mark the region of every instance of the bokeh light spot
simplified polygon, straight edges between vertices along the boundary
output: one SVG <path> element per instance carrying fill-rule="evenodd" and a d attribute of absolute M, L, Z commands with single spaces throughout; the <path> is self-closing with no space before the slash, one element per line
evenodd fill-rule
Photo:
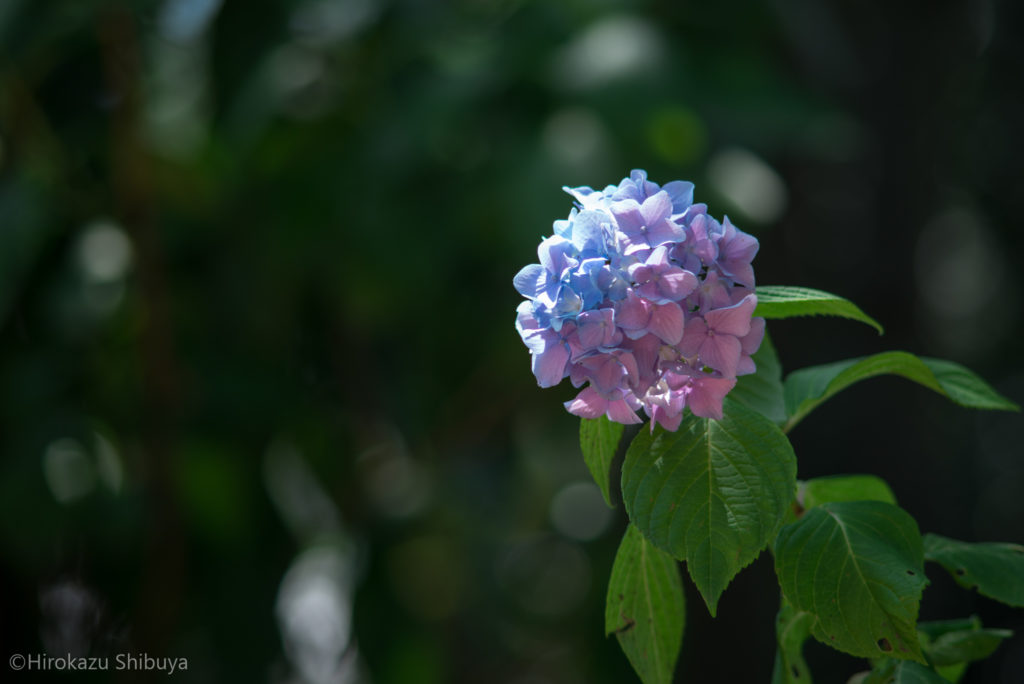
<path fill-rule="evenodd" d="M 750 151 L 739 148 L 730 148 L 718 152 L 709 163 L 708 176 L 712 187 L 746 217 L 765 224 L 778 220 L 785 210 L 788 199 L 786 187 L 780 175 L 765 162 Z"/>
<path fill-rule="evenodd" d="M 69 504 L 82 498 L 93 490 L 96 480 L 96 471 L 93 463 L 83 447 L 77 440 L 65 438 L 54 441 L 46 447 L 43 457 L 43 468 L 46 481 L 55 499 L 62 504 Z"/>
<path fill-rule="evenodd" d="M 568 537 L 581 541 L 589 541 L 597 538 L 606 530 L 611 519 L 611 510 L 606 504 L 598 487 L 593 482 L 574 482 L 561 489 L 552 500 L 550 515 L 552 523 L 556 530 Z"/>

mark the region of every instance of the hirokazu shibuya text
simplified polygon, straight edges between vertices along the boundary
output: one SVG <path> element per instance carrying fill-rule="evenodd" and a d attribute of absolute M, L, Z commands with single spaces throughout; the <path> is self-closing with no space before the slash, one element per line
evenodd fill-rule
<path fill-rule="evenodd" d="M 120 653 L 113 656 L 76 656 L 69 654 L 54 656 L 44 653 L 12 654 L 8 662 L 10 668 L 15 671 L 136 671 L 161 672 L 169 675 L 188 670 L 188 660 L 184 657 L 156 657 L 146 653 Z"/>

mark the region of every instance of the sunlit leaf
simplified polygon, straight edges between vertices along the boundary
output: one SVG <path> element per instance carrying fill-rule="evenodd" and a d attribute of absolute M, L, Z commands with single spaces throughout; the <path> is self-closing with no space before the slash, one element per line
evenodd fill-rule
<path fill-rule="evenodd" d="M 626 454 L 622 475 L 623 498 L 630 518 L 654 544 L 687 563 L 688 570 L 714 616 L 719 595 L 738 572 L 755 559 L 776 534 L 795 493 L 796 460 L 788 440 L 773 422 L 739 403 L 727 400 L 723 420 L 717 421 L 689 415 L 675 433 L 656 428 L 653 434 L 644 429 L 633 441 Z"/>
<path fill-rule="evenodd" d="M 580 443 L 584 460 L 592 476 L 599 487 L 607 504 L 613 506 L 610 488 L 610 467 L 623 431 L 624 425 L 611 421 L 605 416 L 601 416 L 598 420 L 581 419 L 580 434 Z"/>
<path fill-rule="evenodd" d="M 682 583 L 677 562 L 645 539 L 635 526 L 630 525 L 621 543 L 613 565 L 606 602 L 605 625 L 606 635 L 615 634 L 625 654 L 644 684 L 667 684 L 671 681 L 681 645 L 685 619 L 685 607 Z"/>
<path fill-rule="evenodd" d="M 899 375 L 927 387 L 960 405 L 972 408 L 1017 411 L 1019 407 L 992 389 L 986 382 L 966 368 L 952 362 L 918 357 L 903 351 L 889 351 L 870 356 L 796 370 L 785 378 L 784 389 L 786 411 L 789 416 L 784 429 L 790 429 L 821 403 L 846 388 L 862 380 L 885 374 Z"/>
<path fill-rule="evenodd" d="M 882 335 L 883 329 L 880 324 L 847 299 L 819 290 L 809 288 L 788 286 L 757 286 L 756 291 L 758 302 L 754 315 L 772 319 L 820 315 L 841 317 L 859 321 L 872 326 Z"/>

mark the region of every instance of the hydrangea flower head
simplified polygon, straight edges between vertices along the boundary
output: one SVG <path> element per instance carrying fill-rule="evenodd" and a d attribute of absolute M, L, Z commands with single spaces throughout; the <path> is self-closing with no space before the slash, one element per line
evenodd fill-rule
<path fill-rule="evenodd" d="M 739 377 L 756 371 L 752 357 L 764 337 L 764 319 L 752 317 L 757 303 L 752 261 L 758 249 L 758 240 L 738 229 L 725 217 L 721 223 L 707 214 L 706 205 L 693 203 L 693 184 L 677 180 L 662 186 L 650 181 L 643 170 L 633 170 L 629 177 L 598 192 L 589 187 L 562 188 L 576 200 L 567 219 L 554 221 L 552 236 L 543 239 L 538 249 L 538 263 L 525 266 L 514 278 L 515 289 L 527 299 L 518 306 L 516 328 L 531 354 L 532 368 L 540 387 L 552 387 L 567 378 L 582 391 L 565 405 L 569 412 L 588 419 L 605 416 L 619 423 L 641 423 L 637 411 L 642 408 L 652 422 L 676 431 L 687 409 L 697 416 L 722 419 L 722 402 Z"/>

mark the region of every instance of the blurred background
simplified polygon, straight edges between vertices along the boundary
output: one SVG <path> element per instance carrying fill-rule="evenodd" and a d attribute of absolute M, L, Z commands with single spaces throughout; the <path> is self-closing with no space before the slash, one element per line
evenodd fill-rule
<path fill-rule="evenodd" d="M 888 328 L 885 338 L 859 323 L 822 319 L 772 322 L 770 329 L 786 369 L 897 348 L 970 366 L 1016 402 L 1023 402 L 1024 178 L 1024 48 L 1021 4 L 1005 0 L 891 3 L 881 0 L 570 1 L 488 0 L 0 0 L 0 645 L 9 653 L 111 655 L 128 652 L 189 659 L 175 682 L 575 684 L 636 681 L 616 642 L 602 637 L 604 589 L 625 521 L 622 506 L 607 510 L 581 462 L 576 420 L 561 409 L 573 388 L 538 389 L 515 329 L 512 278 L 571 205 L 561 185 L 606 185 L 640 167 L 656 181 L 693 180 L 697 198 L 759 238 L 758 281 L 822 288 L 851 298 Z M 1024 542 L 1024 418 L 965 411 L 906 381 L 875 378 L 835 398 L 792 432 L 802 477 L 865 472 L 883 475 L 923 530 L 963 539 Z M 775 582 L 767 553 L 733 582 L 712 621 L 689 581 L 687 625 L 678 682 L 768 682 L 774 654 Z M 923 619 L 981 615 L 987 625 L 1024 630 L 1024 615 L 957 588 L 931 566 Z M 969 671 L 966 682 L 1024 682 L 1024 634 Z M 818 682 L 842 682 L 865 665 L 812 642 L 805 650 Z M 38 676 L 24 680 L 137 681 L 112 673 Z"/>

